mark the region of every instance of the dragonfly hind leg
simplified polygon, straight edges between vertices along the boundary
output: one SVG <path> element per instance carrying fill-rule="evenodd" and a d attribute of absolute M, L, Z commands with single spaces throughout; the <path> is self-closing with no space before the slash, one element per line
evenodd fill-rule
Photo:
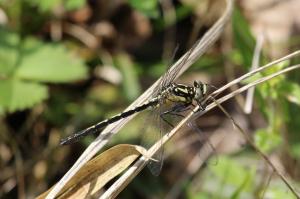
<path fill-rule="evenodd" d="M 174 127 L 174 125 L 169 122 L 169 121 L 164 117 L 168 114 L 184 118 L 184 116 L 179 113 L 184 112 L 186 112 L 184 111 L 190 110 L 190 105 L 192 104 L 181 103 L 179 104 L 177 104 L 170 109 L 161 113 L 160 115 L 161 119 L 171 126 L 172 127 Z"/>

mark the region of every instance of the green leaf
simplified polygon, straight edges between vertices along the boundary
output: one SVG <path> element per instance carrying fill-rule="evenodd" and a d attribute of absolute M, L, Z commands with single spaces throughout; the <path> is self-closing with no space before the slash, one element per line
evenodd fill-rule
<path fill-rule="evenodd" d="M 188 198 L 191 199 L 210 199 L 213 197 L 209 194 L 204 192 L 199 192 L 195 193 L 189 193 Z"/>
<path fill-rule="evenodd" d="M 60 4 L 62 4 L 62 0 L 41 0 L 43 1 L 39 0 L 27 0 L 25 1 L 29 3 L 33 6 L 39 7 L 37 8 L 42 12 L 46 12 L 50 11 Z"/>
<path fill-rule="evenodd" d="M 298 84 L 288 81 L 282 81 L 279 87 L 279 93 L 280 91 L 282 95 L 286 97 L 289 101 L 298 105 L 300 105 L 300 86 Z"/>
<path fill-rule="evenodd" d="M 48 12 L 52 10 L 56 7 L 60 5 L 64 5 L 67 11 L 68 10 L 72 10 L 80 8 L 85 5 L 86 1 L 87 0 L 41 0 L 26 0 L 30 5 L 38 7 L 39 11 L 44 12 Z"/>
<path fill-rule="evenodd" d="M 25 38 L 21 41 L 16 33 L 4 29 L 0 29 L 0 67 L 1 87 L 0 112 L 10 111 L 11 112 L 31 107 L 47 98 L 48 95 L 46 86 L 38 83 L 38 82 L 45 82 L 62 83 L 79 80 L 85 78 L 87 75 L 87 68 L 81 59 L 70 54 L 63 45 L 53 44 L 47 44 L 33 38 Z"/>
<path fill-rule="evenodd" d="M 261 129 L 257 130 L 254 137 L 255 143 L 259 149 L 260 149 L 264 152 L 269 152 L 278 147 L 282 142 L 282 140 L 278 133 L 274 132 L 268 132 L 268 131 L 264 129 Z"/>
<path fill-rule="evenodd" d="M 66 0 L 65 6 L 67 10 L 71 10 L 78 9 L 84 6 L 86 2 L 86 0 Z"/>
<path fill-rule="evenodd" d="M 291 152 L 292 156 L 296 159 L 300 159 L 300 144 L 293 144 L 291 147 Z"/>
<path fill-rule="evenodd" d="M 248 84 L 257 80 L 263 77 L 264 76 L 260 73 L 257 73 L 241 81 L 243 84 Z"/>
<path fill-rule="evenodd" d="M 18 79 L 8 79 L 4 80 L 1 80 L 0 83 L 0 107 L 3 109 L 9 111 L 7 112 L 12 112 L 29 108 L 40 102 L 48 97 L 47 87 L 41 84 L 37 83 L 26 82 Z"/>
<path fill-rule="evenodd" d="M 2 28 L 0 28 L 0 75 L 2 76 L 6 76 L 12 73 L 17 63 L 19 57 L 18 54 L 18 49 L 20 40 L 17 34 L 15 33 Z"/>
<path fill-rule="evenodd" d="M 135 9 L 139 11 L 145 15 L 149 17 L 156 18 L 159 16 L 158 4 L 158 0 L 148 0 L 144 1 L 138 0 L 128 0 L 129 5 Z"/>
<path fill-rule="evenodd" d="M 161 61 L 161 62 L 150 63 L 150 65 L 147 64 L 147 67 L 151 68 L 151 70 L 149 72 L 151 76 L 155 78 L 159 78 L 166 70 L 167 69 L 165 63 Z M 139 65 L 140 66 L 142 67 L 143 66 L 141 62 Z"/>
<path fill-rule="evenodd" d="M 123 84 L 122 84 L 124 91 L 125 96 L 126 94 L 127 99 L 131 100 L 136 99 L 136 98 L 139 94 L 141 89 L 140 88 L 138 80 L 136 71 L 133 66 L 133 64 L 128 55 L 124 54 L 119 54 L 121 55 L 116 56 L 115 63 L 120 69 L 123 75 Z"/>
<path fill-rule="evenodd" d="M 295 195 L 294 195 L 289 191 L 287 191 L 287 188 L 285 188 L 277 186 L 275 187 L 276 186 L 269 188 L 265 191 L 264 196 L 264 198 L 281 199 L 296 199 Z"/>
<path fill-rule="evenodd" d="M 250 185 L 255 182 L 251 178 L 251 176 L 254 176 L 255 168 L 247 169 L 242 166 L 238 163 L 224 156 L 223 156 L 219 158 L 218 159 L 218 164 L 215 166 L 211 167 L 213 173 L 219 177 L 223 183 L 228 184 L 234 185 L 237 189 L 235 193 L 236 194 L 242 190 L 239 189 L 243 188 L 244 190 L 247 189 L 249 190 L 252 186 Z"/>
<path fill-rule="evenodd" d="M 64 46 L 57 44 L 45 44 L 33 38 L 26 38 L 21 43 L 17 34 L 4 29 L 0 29 L 0 75 L 3 77 L 10 77 L 14 76 L 21 79 L 41 81 L 44 82 L 51 82 L 58 83 L 74 81 L 85 78 L 87 75 L 87 69 L 84 64 L 83 61 L 74 55 L 70 54 Z"/>
<path fill-rule="evenodd" d="M 20 64 L 15 73 L 15 76 L 22 79 L 34 80 L 44 82 L 63 83 L 77 80 L 85 78 L 87 75 L 87 69 L 84 64 L 83 61 L 74 55 L 70 54 L 62 45 L 54 44 L 45 44 L 33 39 L 27 39 L 24 43 L 22 54 L 22 60 Z"/>
<path fill-rule="evenodd" d="M 155 31 L 160 32 L 169 27 L 177 22 L 181 21 L 186 18 L 193 14 L 193 7 L 189 5 L 185 4 L 181 4 L 180 6 L 175 6 L 176 20 L 173 20 L 167 24 L 166 25 L 166 21 L 161 17 L 159 17 L 159 11 L 157 14 L 155 13 L 157 16 L 152 18 L 156 18 L 155 19 L 153 22 L 153 26 L 155 30 Z"/>
<path fill-rule="evenodd" d="M 235 8 L 233 14 L 232 24 L 234 37 L 234 43 L 242 57 L 242 62 L 244 67 L 250 67 L 252 63 L 252 58 L 255 46 L 255 41 L 251 33 L 248 23 L 245 18 L 241 13 L 238 8 Z"/>

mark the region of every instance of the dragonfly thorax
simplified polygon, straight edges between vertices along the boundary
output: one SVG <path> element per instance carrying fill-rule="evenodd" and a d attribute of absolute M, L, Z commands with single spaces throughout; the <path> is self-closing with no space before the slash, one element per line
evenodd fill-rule
<path fill-rule="evenodd" d="M 164 98 L 172 102 L 177 102 L 188 103 L 186 104 L 192 103 L 196 93 L 194 88 L 195 87 L 182 84 L 172 83 L 168 89 L 166 91 L 167 96 Z"/>
<path fill-rule="evenodd" d="M 198 103 L 204 98 L 207 92 L 207 85 L 199 81 L 200 82 L 195 81 L 193 86 L 191 86 L 183 84 L 172 83 L 167 89 L 163 91 L 160 97 L 163 97 L 160 99 L 167 100 L 168 100 L 172 102 L 181 102 L 186 104 L 190 104 L 194 100 Z"/>

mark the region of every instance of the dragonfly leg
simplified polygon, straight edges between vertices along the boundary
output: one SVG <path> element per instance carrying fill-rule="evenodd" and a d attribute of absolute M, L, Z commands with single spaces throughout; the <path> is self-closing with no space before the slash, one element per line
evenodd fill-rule
<path fill-rule="evenodd" d="M 162 115 L 171 114 L 171 115 L 175 115 L 181 117 L 185 117 L 182 115 L 178 113 L 184 112 L 188 110 L 190 110 L 190 104 L 186 103 L 179 103 L 181 104 L 177 104 L 170 109 L 160 114 Z"/>
<path fill-rule="evenodd" d="M 170 114 L 170 115 L 174 115 L 180 117 L 182 117 L 183 119 L 184 116 L 178 113 L 183 112 L 189 110 L 190 110 L 190 104 L 184 103 L 180 103 L 182 104 L 177 104 L 170 109 L 160 114 L 160 117 L 167 123 L 172 127 L 174 127 L 165 117 L 165 115 Z"/>
<path fill-rule="evenodd" d="M 172 127 L 173 129 L 174 127 L 174 125 L 169 122 L 164 116 L 164 114 L 161 114 L 160 116 L 162 120 Z"/>
<path fill-rule="evenodd" d="M 199 102 L 198 104 L 201 111 L 204 111 L 207 105 L 208 104 L 202 103 L 204 102 Z"/>

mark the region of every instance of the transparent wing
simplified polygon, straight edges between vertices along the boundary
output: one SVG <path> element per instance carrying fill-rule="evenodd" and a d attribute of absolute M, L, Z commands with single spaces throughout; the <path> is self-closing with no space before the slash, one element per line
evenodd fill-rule
<path fill-rule="evenodd" d="M 197 41 L 185 55 L 177 67 L 172 70 L 171 65 L 168 68 L 168 69 L 164 75 L 164 76 L 161 82 L 161 88 L 163 89 L 168 87 L 174 81 L 178 74 L 181 70 L 182 68 L 188 60 L 192 53 L 195 49 L 198 44 L 198 42 Z"/>
<path fill-rule="evenodd" d="M 151 111 L 150 112 L 148 116 L 147 116 L 143 126 L 144 126 L 143 134 L 142 139 L 142 146 L 146 147 L 148 149 L 156 142 L 161 139 L 163 135 L 165 132 L 164 127 L 162 126 L 159 114 L 159 110 L 158 108 Z M 150 160 L 147 166 L 153 175 L 157 176 L 159 175 L 162 168 L 163 162 L 164 150 L 161 142 L 161 147 L 156 154 L 152 157 L 155 160 Z"/>
<path fill-rule="evenodd" d="M 161 98 L 160 103 L 158 108 L 152 111 L 152 112 L 146 121 L 145 127 L 146 125 L 147 127 L 142 138 L 142 145 L 148 148 L 153 145 L 156 141 L 161 140 L 162 136 L 166 133 L 170 131 L 172 127 L 169 122 L 164 121 L 161 116 L 163 112 L 170 108 L 166 105 L 162 103 L 165 101 Z M 163 76 L 159 86 L 157 90 L 153 95 L 154 98 L 164 91 L 173 82 L 184 65 L 192 53 L 197 44 L 197 42 L 188 52 L 183 58 L 177 67 L 172 70 L 171 65 Z M 162 168 L 164 155 L 164 148 L 161 142 L 161 146 L 157 153 L 153 157 L 154 161 L 150 160 L 148 167 L 153 175 L 158 176 Z M 172 119 L 174 122 L 174 115 L 171 115 Z"/>
<path fill-rule="evenodd" d="M 212 135 L 211 135 L 208 133 L 203 132 L 200 128 L 196 123 L 196 121 L 192 121 L 188 123 L 188 127 L 197 135 L 197 139 L 201 144 L 202 145 L 199 154 L 202 158 L 203 155 L 206 156 L 209 154 L 210 157 L 214 157 L 214 159 L 209 162 L 212 162 L 214 166 L 215 165 L 216 165 L 218 161 L 218 158 L 214 144 L 210 141 Z M 209 158 L 207 157 L 203 158 L 205 159 Z"/>
<path fill-rule="evenodd" d="M 161 104 L 160 107 L 153 111 L 152 110 L 151 117 L 152 115 L 151 120 L 147 118 L 147 124 L 148 126 L 147 131 L 143 137 L 143 146 L 147 146 L 148 148 L 153 145 L 153 144 L 159 140 L 160 148 L 157 152 L 153 157 L 154 161 L 151 160 L 148 164 L 148 168 L 149 168 L 152 174 L 156 176 L 159 175 L 162 168 L 164 156 L 164 147 L 161 139 L 163 135 L 167 133 L 182 119 L 183 115 L 182 116 L 180 115 L 184 113 L 183 112 L 179 112 L 173 111 L 169 112 L 171 110 L 173 110 L 173 106 L 176 104 Z M 161 114 L 165 112 L 167 112 L 169 113 L 167 114 Z"/>

